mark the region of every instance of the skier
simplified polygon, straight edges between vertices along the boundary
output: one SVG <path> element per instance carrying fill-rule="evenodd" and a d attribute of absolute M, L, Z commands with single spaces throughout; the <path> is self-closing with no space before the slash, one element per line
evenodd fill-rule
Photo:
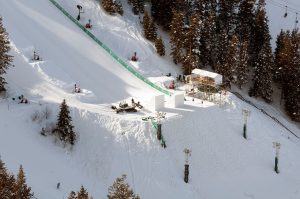
<path fill-rule="evenodd" d="M 138 59 L 135 51 L 134 54 L 131 59 L 131 61 L 138 61 Z"/>
<path fill-rule="evenodd" d="M 34 50 L 33 60 L 40 60 L 39 54 L 38 56 L 37 54 Z"/>
<path fill-rule="evenodd" d="M 88 29 L 91 29 L 92 28 L 91 21 L 89 18 L 88 22 L 85 27 Z"/>

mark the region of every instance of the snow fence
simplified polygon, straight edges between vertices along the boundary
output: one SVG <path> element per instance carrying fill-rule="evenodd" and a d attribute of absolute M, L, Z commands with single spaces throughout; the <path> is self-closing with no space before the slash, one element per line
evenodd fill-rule
<path fill-rule="evenodd" d="M 170 96 L 173 94 L 172 93 L 158 86 L 144 77 L 127 64 L 121 59 L 108 47 L 96 37 L 82 25 L 72 16 L 63 8 L 54 0 L 48 0 L 66 16 L 72 21 L 81 29 L 91 38 L 100 46 L 107 52 L 119 63 L 131 73 L 138 78 L 150 86 L 166 95 Z"/>

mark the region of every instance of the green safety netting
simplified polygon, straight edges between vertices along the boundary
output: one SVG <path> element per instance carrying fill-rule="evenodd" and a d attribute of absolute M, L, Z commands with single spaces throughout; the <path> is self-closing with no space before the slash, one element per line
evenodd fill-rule
<path fill-rule="evenodd" d="M 152 125 L 155 129 L 156 131 L 158 128 L 158 124 L 155 122 L 153 117 L 151 117 L 150 120 Z M 163 135 L 161 135 L 161 144 L 165 149 L 166 145 Z"/>
<path fill-rule="evenodd" d="M 72 16 L 63 8 L 54 0 L 48 0 L 56 7 L 66 16 L 72 21 L 81 29 L 90 37 L 99 45 L 106 51 L 119 63 L 130 72 L 138 78 L 143 81 L 150 86 L 163 93 L 170 96 L 173 94 L 167 90 L 164 89 L 153 83 L 144 77 L 127 64 L 121 59 L 108 47 L 96 37 L 88 30 L 82 25 Z"/>

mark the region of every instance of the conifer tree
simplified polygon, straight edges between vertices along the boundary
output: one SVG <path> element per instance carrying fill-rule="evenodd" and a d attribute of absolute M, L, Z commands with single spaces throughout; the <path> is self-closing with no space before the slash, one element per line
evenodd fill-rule
<path fill-rule="evenodd" d="M 284 83 L 284 76 L 286 75 L 284 72 L 285 69 L 289 67 L 290 67 L 291 63 L 292 43 L 291 45 L 290 33 L 289 31 L 285 32 L 281 30 L 281 31 L 277 38 L 276 43 L 276 47 L 274 55 L 275 55 L 275 62 L 274 67 L 273 74 L 275 81 L 281 85 Z"/>
<path fill-rule="evenodd" d="M 60 111 L 59 113 L 56 127 L 53 132 L 57 134 L 59 137 L 59 139 L 65 143 L 69 143 L 72 145 L 74 145 L 76 139 L 76 135 L 74 131 L 73 130 L 74 126 L 71 124 L 72 120 L 69 109 L 68 104 L 67 106 L 66 101 L 65 98 L 60 106 Z"/>
<path fill-rule="evenodd" d="M 115 4 L 115 9 L 118 14 L 123 15 L 124 11 L 123 12 L 123 7 L 120 1 L 117 1 Z"/>
<path fill-rule="evenodd" d="M 300 80 L 299 82 L 300 76 L 300 34 L 298 29 L 297 28 L 292 31 L 290 38 L 291 49 L 290 54 L 290 60 L 289 65 L 284 68 L 283 70 L 284 74 L 283 87 L 285 103 L 285 109 L 288 114 L 293 120 L 300 121 Z"/>
<path fill-rule="evenodd" d="M 135 15 L 138 15 L 139 13 L 139 8 L 138 1 L 140 0 L 132 0 L 132 6 L 133 6 L 132 10 Z"/>
<path fill-rule="evenodd" d="M 249 94 L 250 96 L 261 97 L 268 103 L 272 102 L 272 95 L 273 91 L 272 86 L 272 79 L 273 57 L 270 42 L 265 42 L 261 50 L 258 55 L 257 59 L 255 61 L 255 74 L 253 80 L 254 82 L 254 86 L 250 89 Z"/>
<path fill-rule="evenodd" d="M 190 25 L 186 32 L 185 37 L 184 43 L 186 54 L 182 63 L 183 63 L 183 68 L 184 74 L 191 74 L 192 69 L 201 67 L 200 62 L 201 53 L 200 49 L 201 43 L 200 43 L 202 35 L 203 28 L 203 24 L 199 15 L 197 14 L 193 14 L 190 18 Z"/>
<path fill-rule="evenodd" d="M 68 199 L 93 199 L 92 195 L 90 198 L 89 195 L 86 189 L 82 186 L 81 186 L 80 190 L 76 193 L 73 191 L 71 191 L 68 197 Z"/>
<path fill-rule="evenodd" d="M 128 184 L 128 183 L 125 182 L 126 178 L 126 175 L 122 175 L 122 177 L 121 178 L 117 178 L 116 180 L 110 188 L 109 186 L 109 194 L 107 195 L 108 199 L 139 199 L 141 198 L 137 195 L 135 195 L 133 191 Z"/>
<path fill-rule="evenodd" d="M 147 39 L 148 39 L 149 32 L 150 22 L 150 17 L 147 11 L 145 11 L 144 14 L 143 18 L 143 22 L 144 34 Z"/>
<path fill-rule="evenodd" d="M 76 193 L 73 191 L 71 191 L 68 197 L 68 199 L 77 199 Z"/>
<path fill-rule="evenodd" d="M 152 17 L 153 17 L 155 22 L 160 25 L 166 30 L 170 30 L 170 23 L 173 19 L 173 13 L 172 9 L 174 9 L 174 4 L 175 4 L 174 0 L 151 0 L 151 11 Z"/>
<path fill-rule="evenodd" d="M 165 47 L 163 41 L 161 37 L 158 37 L 155 41 L 155 45 L 157 52 L 160 56 L 164 56 L 165 54 Z"/>
<path fill-rule="evenodd" d="M 15 199 L 15 195 L 14 190 L 15 179 L 13 175 L 10 175 L 8 174 L 4 164 L 0 158 L 0 198 L 3 199 Z"/>
<path fill-rule="evenodd" d="M 102 0 L 102 5 L 105 11 L 111 15 L 115 13 L 116 13 L 115 7 L 114 0 Z"/>
<path fill-rule="evenodd" d="M 133 7 L 132 8 L 133 13 L 136 15 L 141 14 L 139 13 L 144 13 L 144 0 L 131 0 L 131 3 Z"/>
<path fill-rule="evenodd" d="M 225 75 L 225 77 L 227 72 L 228 74 L 228 72 L 225 67 L 227 55 L 228 51 L 227 50 L 229 45 L 227 33 L 226 35 L 225 30 L 222 31 L 222 32 L 218 34 L 218 36 L 217 41 L 218 39 L 217 47 L 218 51 L 217 52 L 217 56 L 216 69 L 215 67 L 216 72 L 222 75 Z M 226 87 L 229 86 L 229 79 L 224 78 L 225 81 L 222 82 L 224 82 Z"/>
<path fill-rule="evenodd" d="M 148 39 L 151 41 L 155 41 L 157 37 L 157 29 L 153 20 L 151 19 L 150 18 L 149 30 Z"/>
<path fill-rule="evenodd" d="M 219 0 L 218 3 L 218 9 L 217 28 L 219 33 L 222 32 L 226 34 L 226 35 L 230 37 L 235 31 L 237 14 L 236 11 L 238 10 L 237 7 L 240 0 L 229 0 L 231 1 L 225 0 Z"/>
<path fill-rule="evenodd" d="M 8 53 L 10 49 L 10 43 L 8 37 L 8 35 L 3 25 L 2 19 L 1 15 L 0 18 L 0 58 L 0 93 L 4 91 L 6 91 L 5 86 L 6 82 L 3 76 L 6 72 L 9 66 L 12 66 L 13 57 L 8 54 Z"/>
<path fill-rule="evenodd" d="M 258 54 L 261 50 L 265 42 L 270 40 L 271 39 L 269 31 L 268 20 L 266 13 L 264 4 L 262 3 L 257 9 L 255 17 L 255 21 L 253 35 L 253 39 L 250 53 L 252 58 L 251 59 L 251 65 L 254 66 L 254 63 L 258 56 Z"/>
<path fill-rule="evenodd" d="M 233 82 L 234 80 L 234 75 L 236 78 L 236 70 L 237 70 L 239 62 L 239 54 L 238 43 L 239 43 L 238 39 L 236 35 L 233 35 L 229 43 L 229 47 L 228 45 L 226 60 L 221 74 L 223 75 L 223 81 L 225 84 L 226 85 L 230 86 L 230 82 Z M 235 77 L 235 81 L 236 79 Z"/>
<path fill-rule="evenodd" d="M 123 9 L 122 5 L 120 1 L 112 0 L 102 0 L 102 5 L 104 9 L 108 14 L 112 15 L 116 13 L 120 13 L 118 14 L 123 15 Z"/>
<path fill-rule="evenodd" d="M 273 56 L 270 43 L 271 37 L 269 31 L 268 23 L 268 19 L 266 15 L 264 0 L 260 0 L 260 3 L 256 14 L 255 23 L 254 39 L 252 57 L 252 62 L 255 70 L 254 75 L 253 82 L 254 80 L 254 85 L 249 91 L 249 96 L 261 97 L 267 102 L 272 102 L 272 94 L 273 90 L 272 87 L 273 77 L 274 63 Z"/>
<path fill-rule="evenodd" d="M 82 186 L 81 187 L 79 192 L 77 192 L 77 199 L 89 199 L 88 193 L 86 189 Z"/>
<path fill-rule="evenodd" d="M 240 43 L 239 57 L 239 61 L 236 72 L 237 78 L 237 82 L 236 82 L 239 88 L 241 89 L 243 85 L 244 85 L 248 82 L 249 68 L 248 70 L 249 61 L 248 46 L 248 42 L 246 41 Z"/>
<path fill-rule="evenodd" d="M 143 22 L 144 34 L 147 39 L 151 41 L 155 41 L 157 36 L 157 32 L 156 31 L 157 29 L 155 25 L 153 20 L 149 17 L 149 15 L 147 11 L 145 11 L 143 19 Z"/>
<path fill-rule="evenodd" d="M 239 6 L 237 29 L 237 30 L 239 37 L 240 40 L 243 41 L 251 42 L 253 39 L 252 37 L 254 28 L 254 23 L 255 19 L 254 15 L 255 9 L 254 11 L 255 0 L 242 0 Z"/>
<path fill-rule="evenodd" d="M 27 186 L 26 181 L 25 173 L 24 173 L 22 165 L 21 165 L 19 169 L 19 173 L 18 173 L 16 181 L 14 186 L 15 198 L 18 199 L 31 199 L 33 195 L 33 193 L 31 193 L 31 188 Z"/>
<path fill-rule="evenodd" d="M 144 11 L 144 0 L 138 0 L 138 3 L 139 13 L 142 13 L 143 15 Z"/>
<path fill-rule="evenodd" d="M 184 53 L 183 55 L 184 43 L 184 38 L 185 40 L 183 25 L 184 27 L 183 18 L 184 16 L 182 12 L 175 12 L 174 10 L 174 15 L 170 26 L 171 30 L 170 31 L 170 37 L 171 51 L 171 55 L 173 59 L 173 62 L 176 64 L 180 63 L 183 59 Z"/>
<path fill-rule="evenodd" d="M 217 58 L 217 46 L 216 17 L 216 10 L 217 9 L 212 6 L 208 7 L 212 7 L 206 11 L 202 20 L 203 22 L 202 37 L 201 35 L 200 44 L 201 54 L 200 58 L 202 63 L 201 64 L 205 67 L 210 66 L 214 69 L 215 69 Z"/>

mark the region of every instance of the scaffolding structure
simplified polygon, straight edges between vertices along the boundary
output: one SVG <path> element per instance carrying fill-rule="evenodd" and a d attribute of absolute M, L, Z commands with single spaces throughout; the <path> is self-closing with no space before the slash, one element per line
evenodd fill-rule
<path fill-rule="evenodd" d="M 226 93 L 221 87 L 222 83 L 222 76 L 216 73 L 211 72 L 199 69 L 194 69 L 191 75 L 186 76 L 186 91 L 187 95 L 191 97 L 200 99 L 216 103 L 221 103 L 224 101 Z"/>

